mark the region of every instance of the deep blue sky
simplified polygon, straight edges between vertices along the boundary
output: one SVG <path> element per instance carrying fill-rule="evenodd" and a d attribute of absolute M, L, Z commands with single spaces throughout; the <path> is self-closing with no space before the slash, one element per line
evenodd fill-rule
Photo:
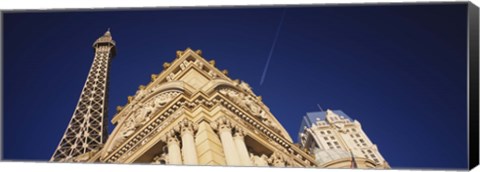
<path fill-rule="evenodd" d="M 92 43 L 110 27 L 114 39 L 117 43 L 117 57 L 113 60 L 111 68 L 109 116 L 113 116 L 116 106 L 126 104 L 127 96 L 134 94 L 139 85 L 149 83 L 151 73 L 158 73 L 163 69 L 162 63 L 174 61 L 176 50 L 183 50 L 188 47 L 203 50 L 206 60 L 215 59 L 218 69 L 228 69 L 231 78 L 244 80 L 252 86 L 255 93 L 262 96 L 265 104 L 295 139 L 303 115 L 307 112 L 319 110 L 315 104 L 320 104 L 323 108 L 340 109 L 351 117 L 360 121 L 364 130 L 393 168 L 467 168 L 466 84 L 466 38 L 467 4 L 451 5 L 351 6 L 309 7 L 286 8 L 285 18 L 264 84 L 260 85 L 260 79 L 284 8 L 192 9 L 54 12 L 12 12 L 4 14 L 3 39 L 4 43 L 3 66 L 3 141 L 4 159 L 15 160 L 49 160 L 62 136 L 74 110 L 93 58 Z"/>

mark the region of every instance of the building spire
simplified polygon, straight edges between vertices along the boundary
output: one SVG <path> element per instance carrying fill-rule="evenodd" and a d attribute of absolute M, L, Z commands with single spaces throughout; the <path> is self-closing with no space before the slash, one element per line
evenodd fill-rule
<path fill-rule="evenodd" d="M 111 35 L 110 28 L 108 28 L 106 32 L 93 43 L 92 47 L 95 49 L 98 47 L 105 45 L 106 45 L 113 48 L 112 49 L 113 58 L 116 54 L 116 43 L 113 39 Z"/>
<path fill-rule="evenodd" d="M 105 36 L 111 36 L 110 29 L 111 28 L 108 28 L 104 35 Z"/>

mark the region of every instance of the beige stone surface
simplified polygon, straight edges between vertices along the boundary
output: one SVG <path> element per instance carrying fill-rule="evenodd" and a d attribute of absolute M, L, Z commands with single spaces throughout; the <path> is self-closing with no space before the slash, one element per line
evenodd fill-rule
<path fill-rule="evenodd" d="M 213 131 L 208 123 L 203 121 L 199 125 L 199 131 L 196 135 L 196 137 L 195 141 L 197 145 L 197 151 L 199 158 L 199 162 L 200 164 L 209 165 L 226 165 L 225 158 L 224 160 L 224 155 L 221 142 L 215 132 Z"/>

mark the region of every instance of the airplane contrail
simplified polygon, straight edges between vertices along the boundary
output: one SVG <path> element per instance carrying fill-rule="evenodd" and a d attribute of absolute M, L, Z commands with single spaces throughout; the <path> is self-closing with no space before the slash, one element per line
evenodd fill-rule
<path fill-rule="evenodd" d="M 263 83 L 267 72 L 272 55 L 275 48 L 276 43 L 281 29 L 282 24 L 283 24 L 285 13 L 285 11 L 287 10 L 283 9 L 283 13 L 282 14 L 280 23 L 277 29 L 276 35 L 275 35 L 273 43 L 268 57 L 267 60 L 263 73 L 261 78 L 260 85 L 260 87 Z"/>

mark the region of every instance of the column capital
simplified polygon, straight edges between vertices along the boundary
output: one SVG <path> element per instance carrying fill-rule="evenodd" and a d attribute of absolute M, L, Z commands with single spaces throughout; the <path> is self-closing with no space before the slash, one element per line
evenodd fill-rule
<path fill-rule="evenodd" d="M 237 138 L 237 137 L 240 138 L 244 138 L 245 135 L 246 137 L 246 131 L 245 133 L 244 129 L 237 125 L 235 126 L 234 127 L 234 137 Z"/>
<path fill-rule="evenodd" d="M 216 121 L 211 123 L 211 127 L 214 129 L 220 131 L 218 132 L 227 131 L 232 131 L 233 125 L 229 119 L 225 117 L 221 117 L 216 120 Z"/>
<path fill-rule="evenodd" d="M 169 145 L 171 144 L 175 144 L 180 145 L 179 138 L 178 140 L 177 135 L 175 131 L 173 130 L 171 130 L 167 132 L 166 131 L 165 136 L 163 136 L 161 140 L 165 142 Z"/>
<path fill-rule="evenodd" d="M 182 136 L 187 133 L 189 133 L 193 135 L 198 130 L 198 126 L 189 120 L 188 119 L 184 119 L 180 121 L 176 127 L 175 125 L 175 130 L 179 132 Z"/>

